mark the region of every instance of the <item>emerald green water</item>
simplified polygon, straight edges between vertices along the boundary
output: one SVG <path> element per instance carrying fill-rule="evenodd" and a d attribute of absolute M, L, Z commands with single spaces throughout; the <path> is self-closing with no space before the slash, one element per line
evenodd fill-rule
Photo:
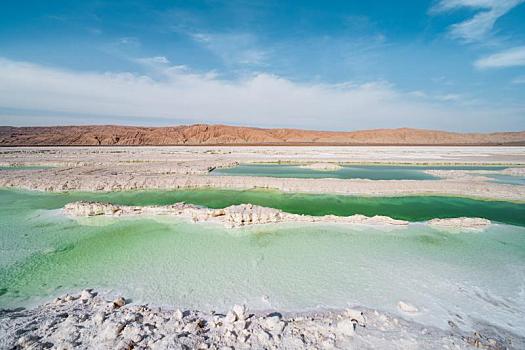
<path fill-rule="evenodd" d="M 273 198 L 298 208 L 306 207 L 304 196 L 288 197 L 275 193 L 219 191 L 191 191 L 172 193 L 55 194 L 1 190 L 0 198 L 0 308 L 26 305 L 64 293 L 88 287 L 122 292 L 136 301 L 192 308 L 224 310 L 233 304 L 245 302 L 253 309 L 305 310 L 328 307 L 339 308 L 354 305 L 361 305 L 397 313 L 396 304 L 401 300 L 415 304 L 422 312 L 413 318 L 419 322 L 445 327 L 449 318 L 467 328 L 470 319 L 494 323 L 525 335 L 522 317 L 525 312 L 525 227 L 493 224 L 486 232 L 453 234 L 436 230 L 420 224 L 390 230 L 375 228 L 334 225 L 267 225 L 232 231 L 212 224 L 196 224 L 170 219 L 111 219 L 95 217 L 76 221 L 63 216 L 56 209 L 72 199 L 101 199 L 130 204 L 166 203 L 183 197 L 204 202 L 208 197 L 215 206 L 247 198 Z"/>
<path fill-rule="evenodd" d="M 163 191 L 138 191 L 103 193 L 47 193 L 0 190 L 0 196 L 8 201 L 13 201 L 12 196 L 16 197 L 15 202 L 21 201 L 30 207 L 36 209 L 57 209 L 72 201 L 84 200 L 101 201 L 126 205 L 167 205 L 182 201 L 212 208 L 222 208 L 227 206 L 248 203 L 275 208 L 292 213 L 313 215 L 317 216 L 331 214 L 342 216 L 360 214 L 369 216 L 384 215 L 399 219 L 410 221 L 425 221 L 433 218 L 468 217 L 482 217 L 495 221 L 515 225 L 525 226 L 525 204 L 499 201 L 488 201 L 454 197 L 424 196 L 398 197 L 358 197 L 339 195 L 326 195 L 287 193 L 264 190 L 251 190 L 243 191 L 212 189 L 201 189 L 197 190 Z"/>
<path fill-rule="evenodd" d="M 377 180 L 431 180 L 438 178 L 422 171 L 435 169 L 448 170 L 500 170 L 505 168 L 503 167 L 463 166 L 405 166 L 383 165 L 353 165 L 343 166 L 341 169 L 333 171 L 319 171 L 301 167 L 297 165 L 273 164 L 242 164 L 236 167 L 215 169 L 211 174 L 216 175 L 249 176 L 261 176 L 291 178 L 330 178 L 351 179 L 355 178 Z"/>

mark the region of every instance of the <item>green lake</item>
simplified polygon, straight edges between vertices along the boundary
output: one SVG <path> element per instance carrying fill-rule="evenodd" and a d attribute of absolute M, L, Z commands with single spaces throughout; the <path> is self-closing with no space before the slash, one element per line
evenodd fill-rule
<path fill-rule="evenodd" d="M 124 204 L 169 204 L 180 200 L 215 207 L 244 202 L 255 202 L 292 211 L 320 215 L 331 211 L 339 215 L 362 211 L 388 215 L 397 213 L 417 221 L 444 212 L 449 214 L 483 212 L 505 221 L 523 222 L 524 205 L 501 202 L 488 202 L 446 197 L 370 198 L 281 194 L 277 192 L 251 191 L 242 192 L 213 190 L 158 192 L 128 192 L 104 194 L 84 193 L 46 193 L 6 190 L 0 190 L 0 307 L 27 306 L 63 293 L 88 287 L 121 292 L 135 301 L 209 310 L 225 310 L 235 303 L 246 303 L 253 310 L 309 310 L 362 305 L 396 313 L 398 300 L 415 304 L 421 311 L 413 320 L 446 328 L 448 319 L 467 327 L 473 321 L 494 322 L 519 334 L 525 334 L 522 316 L 525 312 L 525 227 L 497 224 L 482 232 L 451 233 L 434 229 L 422 224 L 390 229 L 339 225 L 265 225 L 233 230 L 211 224 L 198 224 L 167 218 L 86 218 L 78 221 L 63 216 L 58 209 L 68 202 L 81 199 L 106 201 Z"/>
<path fill-rule="evenodd" d="M 424 221 L 434 218 L 467 217 L 481 217 L 507 224 L 525 226 L 525 204 L 500 201 L 489 201 L 455 197 L 425 196 L 393 197 L 359 197 L 339 195 L 319 194 L 284 193 L 276 191 L 262 190 L 248 190 L 244 191 L 213 189 L 161 191 L 135 191 L 104 193 L 83 193 L 79 192 L 61 193 L 52 193 L 0 190 L 0 196 L 14 208 L 18 204 L 35 209 L 57 209 L 72 201 L 84 200 L 99 201 L 125 205 L 166 205 L 178 202 L 185 202 L 212 208 L 222 208 L 227 206 L 248 203 L 280 209 L 286 212 L 319 216 L 330 214 L 345 216 L 360 214 L 369 216 L 382 215 L 409 221 Z"/>

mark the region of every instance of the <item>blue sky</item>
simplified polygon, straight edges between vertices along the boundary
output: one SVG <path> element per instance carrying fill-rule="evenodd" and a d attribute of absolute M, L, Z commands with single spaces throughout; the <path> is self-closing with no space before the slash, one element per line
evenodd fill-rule
<path fill-rule="evenodd" d="M 400 127 L 412 127 L 464 131 L 525 130 L 525 0 L 299 1 L 211 1 L 63 1 L 6 1 L 0 3 L 0 125 L 112 124 L 171 125 L 182 123 L 216 123 L 270 127 L 291 127 L 336 130 Z"/>

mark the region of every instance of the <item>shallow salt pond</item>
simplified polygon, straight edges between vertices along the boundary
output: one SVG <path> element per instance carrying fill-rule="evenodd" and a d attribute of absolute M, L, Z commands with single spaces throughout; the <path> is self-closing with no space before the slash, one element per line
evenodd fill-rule
<path fill-rule="evenodd" d="M 517 176 L 502 174 L 491 174 L 487 175 L 484 175 L 492 179 L 491 181 L 501 183 L 516 185 L 524 185 L 525 187 L 525 176 Z"/>
<path fill-rule="evenodd" d="M 439 178 L 423 172 L 426 170 L 501 170 L 506 167 L 488 166 L 409 166 L 381 165 L 343 165 L 340 170 L 331 171 L 315 170 L 302 167 L 300 165 L 280 164 L 242 164 L 237 166 L 229 168 L 219 168 L 212 171 L 211 175 L 252 176 L 260 176 L 290 178 L 329 178 L 352 179 L 389 180 L 433 180 Z"/>
<path fill-rule="evenodd" d="M 525 335 L 525 327 L 522 320 L 525 310 L 525 227 L 495 224 L 484 232 L 451 233 L 430 228 L 421 224 L 412 224 L 407 227 L 391 229 L 336 225 L 267 225 L 235 230 L 209 224 L 195 224 L 167 218 L 116 219 L 95 217 L 77 221 L 64 217 L 55 209 L 72 200 L 96 198 L 131 204 L 150 204 L 182 197 L 190 198 L 191 191 L 161 195 L 161 193 L 55 194 L 1 190 L 0 198 L 0 307 L 11 307 L 33 303 L 69 291 L 88 287 L 117 290 L 137 301 L 191 308 L 225 310 L 235 303 L 246 302 L 252 309 L 307 310 L 361 305 L 397 313 L 396 304 L 401 300 L 416 305 L 421 311 L 418 315 L 405 317 L 446 328 L 448 319 L 468 328 L 471 320 L 486 321 Z M 234 191 L 206 193 L 215 206 L 219 205 L 219 199 L 235 195 Z M 291 199 L 282 199 L 283 194 L 269 193 L 270 198 L 282 200 L 281 204 L 290 205 Z M 266 198 L 257 192 L 252 191 L 240 198 Z M 194 198 L 205 199 L 201 191 L 194 191 Z M 298 202 L 304 202 L 306 197 L 299 197 Z"/>

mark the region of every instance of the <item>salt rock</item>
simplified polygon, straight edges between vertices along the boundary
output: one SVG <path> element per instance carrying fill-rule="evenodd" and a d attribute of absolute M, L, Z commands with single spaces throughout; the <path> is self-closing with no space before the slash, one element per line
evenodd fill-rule
<path fill-rule="evenodd" d="M 80 297 L 81 300 L 88 300 L 92 298 L 93 298 L 93 293 L 92 295 L 91 291 L 90 291 L 86 289 L 81 292 Z"/>
<path fill-rule="evenodd" d="M 263 343 L 268 342 L 271 338 L 270 334 L 264 331 L 260 331 L 262 332 L 258 332 L 257 335 L 256 334 L 258 340 Z"/>
<path fill-rule="evenodd" d="M 281 321 L 279 316 L 275 315 L 277 316 L 270 316 L 265 318 L 264 321 L 264 327 L 268 330 L 279 334 L 283 331 L 285 324 L 285 323 Z"/>
<path fill-rule="evenodd" d="M 200 328 L 198 322 L 194 322 L 192 323 L 188 323 L 183 329 L 184 332 L 187 332 L 193 334 L 197 333 L 197 332 Z"/>
<path fill-rule="evenodd" d="M 237 320 L 237 315 L 233 311 L 229 311 L 226 315 L 224 321 L 225 324 L 231 324 Z"/>
<path fill-rule="evenodd" d="M 348 319 L 344 319 L 340 321 L 339 321 L 336 328 L 338 333 L 348 337 L 351 337 L 355 335 L 354 322 Z"/>
<path fill-rule="evenodd" d="M 398 304 L 398 309 L 406 313 L 413 314 L 419 312 L 418 308 L 413 305 L 406 303 L 402 301 L 399 301 Z"/>
<path fill-rule="evenodd" d="M 358 324 L 360 326 L 364 327 L 366 324 L 366 320 L 364 316 L 363 312 L 353 309 L 346 309 L 345 313 L 348 318 L 354 323 Z"/>
<path fill-rule="evenodd" d="M 64 301 L 68 302 L 73 301 L 76 299 L 74 296 L 68 294 L 64 297 Z"/>
<path fill-rule="evenodd" d="M 93 322 L 94 320 L 95 324 L 100 325 L 102 324 L 106 317 L 105 313 L 103 312 L 97 312 L 93 317 Z"/>
<path fill-rule="evenodd" d="M 238 339 L 241 343 L 245 343 L 248 339 L 250 335 L 249 331 L 243 330 L 239 332 Z"/>
<path fill-rule="evenodd" d="M 244 330 L 246 327 L 246 321 L 244 320 L 239 320 L 234 323 L 235 329 L 240 330 Z"/>
<path fill-rule="evenodd" d="M 133 348 L 132 344 L 133 345 L 132 341 L 129 339 L 124 339 L 120 341 L 119 342 L 115 349 L 120 350 L 124 350 L 131 349 Z"/>
<path fill-rule="evenodd" d="M 183 314 L 181 310 L 180 309 L 176 309 L 174 313 L 174 318 L 177 320 L 182 320 L 183 318 Z"/>
<path fill-rule="evenodd" d="M 234 305 L 232 309 L 232 312 L 235 313 L 235 314 L 239 320 L 244 320 L 246 317 L 246 306 L 244 305 Z"/>
<path fill-rule="evenodd" d="M 125 299 L 122 297 L 118 297 L 113 301 L 113 305 L 116 309 L 117 308 L 123 307 L 126 303 Z"/>
<path fill-rule="evenodd" d="M 38 338 L 32 335 L 24 335 L 18 339 L 17 344 L 18 345 L 22 347 L 29 347 L 36 343 L 38 340 Z"/>

